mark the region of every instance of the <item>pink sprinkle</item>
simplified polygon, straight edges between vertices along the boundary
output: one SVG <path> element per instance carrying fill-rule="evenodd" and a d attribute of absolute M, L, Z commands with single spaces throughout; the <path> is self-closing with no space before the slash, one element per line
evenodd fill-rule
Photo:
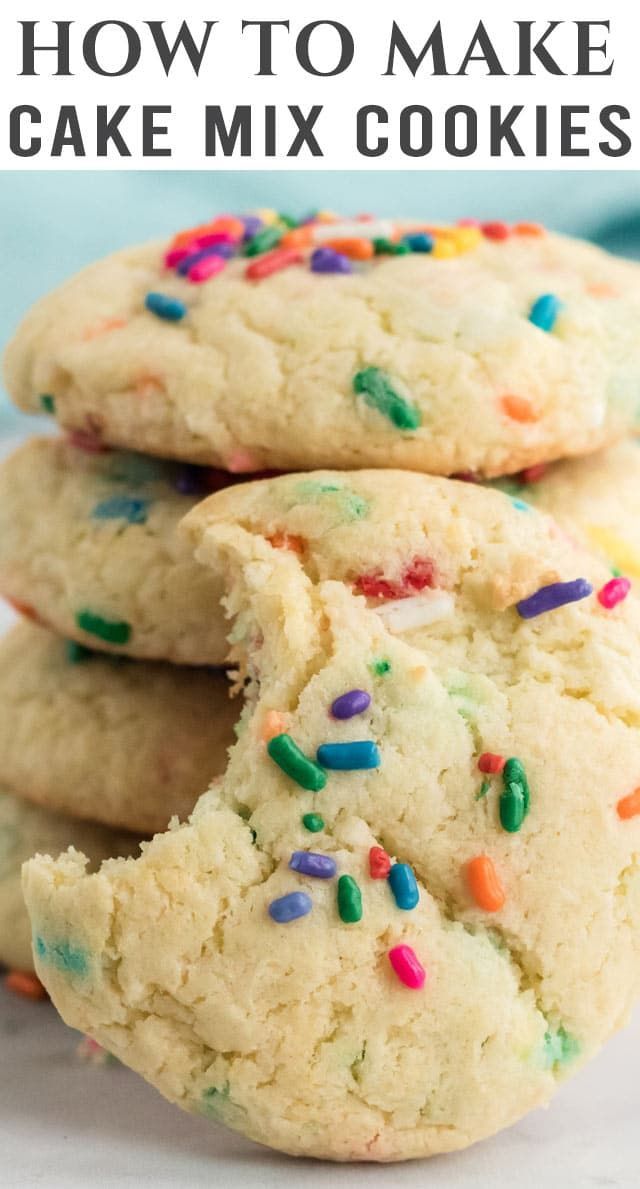
<path fill-rule="evenodd" d="M 191 254 L 191 247 L 180 247 L 178 248 L 170 249 L 165 255 L 164 260 L 164 264 L 167 269 L 175 269 L 187 256 Z"/>
<path fill-rule="evenodd" d="M 467 227 L 476 228 L 480 227 L 480 221 L 474 218 L 465 217 L 458 220 L 456 225 L 463 228 Z"/>
<path fill-rule="evenodd" d="M 629 579 L 624 577 L 614 577 L 609 581 L 598 591 L 597 596 L 599 602 L 604 608 L 608 610 L 612 609 L 626 598 L 631 588 L 631 583 Z"/>
<path fill-rule="evenodd" d="M 232 473 L 240 474 L 254 472 L 259 470 L 258 461 L 248 450 L 238 449 L 232 452 L 227 462 L 227 470 Z"/>
<path fill-rule="evenodd" d="M 389 960 L 394 971 L 399 980 L 408 988 L 418 990 L 424 986 L 426 979 L 426 973 L 412 947 L 405 944 L 401 944 L 392 948 L 388 953 Z"/>
<path fill-rule="evenodd" d="M 197 237 L 190 246 L 190 251 L 202 249 L 206 247 L 221 244 L 236 245 L 239 241 L 239 237 L 224 231 L 213 231 Z"/>
<path fill-rule="evenodd" d="M 96 454 L 109 452 L 109 447 L 103 444 L 99 438 L 90 432 L 81 430 L 73 430 L 68 433 L 68 440 L 71 446 L 91 454 Z"/>
<path fill-rule="evenodd" d="M 190 282 L 195 283 L 201 283 L 213 277 L 222 271 L 226 266 L 227 261 L 222 256 L 216 255 L 211 255 L 201 260 L 190 268 L 187 275 Z"/>

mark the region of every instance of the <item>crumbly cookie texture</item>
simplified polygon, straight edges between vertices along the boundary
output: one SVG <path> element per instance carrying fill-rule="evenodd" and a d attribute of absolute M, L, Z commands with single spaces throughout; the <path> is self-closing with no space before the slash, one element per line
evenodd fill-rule
<path fill-rule="evenodd" d="M 625 1019 L 640 988 L 640 795 L 640 609 L 632 596 L 608 612 L 590 591 L 608 578 L 604 566 L 568 542 L 551 517 L 518 509 L 504 493 L 414 474 L 364 471 L 287 476 L 218 493 L 191 513 L 184 525 L 201 561 L 225 572 L 237 670 L 251 678 L 243 729 L 224 777 L 199 801 L 190 822 L 152 840 L 137 862 L 112 862 L 88 877 L 78 856 L 34 860 L 25 869 L 25 891 L 36 939 L 37 971 L 66 1021 L 91 1035 L 175 1102 L 289 1153 L 343 1160 L 393 1160 L 455 1150 L 497 1130 L 551 1097 L 558 1081 L 588 1058 Z M 57 959 L 61 945 L 74 955 L 71 963 Z"/>
<path fill-rule="evenodd" d="M 93 867 L 98 867 L 102 860 L 114 856 L 132 855 L 138 851 L 138 840 L 132 835 L 114 832 L 92 824 L 71 819 L 29 804 L 0 789 L 0 964 L 23 971 L 33 971 L 34 967 L 31 940 L 31 930 L 21 887 L 21 865 L 36 853 L 56 855 L 72 846 L 89 858 Z"/>
<path fill-rule="evenodd" d="M 87 451 L 59 438 L 34 438 L 17 450 L 0 468 L 0 591 L 25 613 L 89 647 L 132 656 L 195 665 L 223 663 L 226 651 L 224 618 L 218 607 L 223 588 L 216 575 L 197 564 L 176 530 L 181 519 L 207 489 L 201 472 L 132 454 Z"/>
<path fill-rule="evenodd" d="M 130 248 L 92 266 L 43 299 L 25 319 L 6 353 L 5 381 L 16 403 L 29 411 L 51 410 L 63 426 L 89 432 L 110 444 L 246 472 L 270 468 L 400 466 L 436 474 L 504 475 L 539 462 L 589 452 L 623 435 L 638 418 L 640 274 L 637 264 L 615 259 L 593 246 L 525 226 L 422 228 L 400 223 L 313 224 L 288 230 L 276 222 L 242 243 L 242 221 L 227 219 L 177 235 L 173 242 Z"/>
<path fill-rule="evenodd" d="M 199 795 L 225 767 L 228 749 L 234 739 L 233 728 L 241 710 L 230 700 L 228 683 L 222 673 L 109 657 L 70 646 L 41 627 L 26 623 L 15 628 L 0 641 L 0 751 L 4 786 L 18 795 L 54 811 L 145 834 L 165 829 L 173 814 L 184 820 L 193 808 Z"/>

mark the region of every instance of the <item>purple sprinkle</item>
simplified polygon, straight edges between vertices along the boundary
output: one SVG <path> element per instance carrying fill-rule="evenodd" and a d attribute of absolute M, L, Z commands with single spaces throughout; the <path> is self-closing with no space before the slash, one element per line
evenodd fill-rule
<path fill-rule="evenodd" d="M 176 270 L 179 275 L 186 276 L 192 267 L 201 261 L 212 256 L 219 256 L 228 259 L 235 255 L 236 249 L 233 244 L 223 243 L 217 243 L 203 248 L 186 256 L 178 265 Z"/>
<path fill-rule="evenodd" d="M 195 465 L 186 464 L 181 466 L 175 478 L 174 483 L 175 490 L 184 495 L 201 494 L 207 490 L 201 468 Z"/>
<path fill-rule="evenodd" d="M 304 916 L 312 910 L 312 900 L 305 892 L 292 892 L 271 902 L 268 908 L 269 915 L 277 923 L 285 924 Z"/>
<path fill-rule="evenodd" d="M 251 239 L 260 231 L 263 226 L 263 220 L 257 216 L 250 215 L 241 217 L 245 229 L 243 238 L 245 242 Z"/>
<path fill-rule="evenodd" d="M 353 689 L 335 699 L 331 706 L 331 714 L 334 718 L 344 720 L 364 712 L 370 705 L 371 701 L 371 697 L 366 691 L 359 689 Z"/>
<path fill-rule="evenodd" d="M 322 879 L 329 879 L 335 876 L 337 869 L 336 861 L 328 855 L 304 851 L 294 851 L 289 862 L 289 867 L 293 870 L 306 875 Z"/>
<path fill-rule="evenodd" d="M 350 261 L 347 257 L 331 248 L 327 247 L 322 247 L 314 250 L 311 256 L 310 268 L 312 272 L 321 273 L 337 273 L 348 274 L 352 272 L 352 266 Z"/>
<path fill-rule="evenodd" d="M 532 595 L 522 600 L 515 605 L 520 616 L 524 619 L 530 619 L 567 604 L 581 600 L 592 594 L 594 588 L 585 578 L 578 578 L 571 581 L 553 583 L 542 587 Z"/>

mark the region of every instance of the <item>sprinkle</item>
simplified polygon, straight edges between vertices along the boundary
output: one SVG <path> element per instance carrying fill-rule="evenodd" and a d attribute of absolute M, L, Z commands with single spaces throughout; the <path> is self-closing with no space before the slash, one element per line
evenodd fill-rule
<path fill-rule="evenodd" d="M 280 247 L 287 248 L 305 249 L 310 247 L 313 239 L 312 228 L 308 226 L 300 226 L 286 232 L 283 236 L 280 242 Z"/>
<path fill-rule="evenodd" d="M 491 753 L 482 753 L 479 758 L 477 765 L 480 772 L 487 774 L 498 774 L 505 768 L 505 758 L 499 754 Z"/>
<path fill-rule="evenodd" d="M 504 830 L 510 833 L 518 832 L 522 826 L 525 816 L 525 799 L 522 787 L 518 782 L 508 784 L 500 797 L 499 806 L 500 821 Z"/>
<path fill-rule="evenodd" d="M 298 221 L 294 217 L 282 212 L 278 212 L 277 217 L 278 222 L 289 229 L 296 229 L 298 225 Z"/>
<path fill-rule="evenodd" d="M 281 531 L 277 531 L 266 538 L 273 547 L 277 549 L 284 549 L 299 555 L 304 553 L 306 543 L 304 538 L 293 534 L 289 534 Z"/>
<path fill-rule="evenodd" d="M 168 250 L 165 254 L 163 261 L 165 268 L 171 270 L 177 268 L 190 254 L 188 247 L 177 247 Z"/>
<path fill-rule="evenodd" d="M 305 875 L 316 878 L 325 879 L 333 878 L 337 872 L 337 865 L 334 859 L 327 855 L 304 851 L 294 851 L 289 862 L 289 867 L 293 870 Z"/>
<path fill-rule="evenodd" d="M 356 923 L 362 919 L 362 899 L 360 889 L 355 879 L 349 875 L 343 875 L 338 879 L 337 892 L 338 911 L 341 919 L 344 923 Z"/>
<path fill-rule="evenodd" d="M 93 454 L 108 453 L 110 448 L 103 444 L 99 437 L 94 433 L 82 430 L 71 430 L 68 434 L 67 440 L 72 447 L 82 450 L 86 453 Z"/>
<path fill-rule="evenodd" d="M 21 997 L 34 1001 L 41 1001 L 48 998 L 46 989 L 34 973 L 14 969 L 8 972 L 4 979 L 4 985 L 7 990 Z"/>
<path fill-rule="evenodd" d="M 276 736 L 281 735 L 286 732 L 286 720 L 283 714 L 274 710 L 269 710 L 265 715 L 260 735 L 263 742 L 267 743 Z"/>
<path fill-rule="evenodd" d="M 545 233 L 544 229 L 540 224 L 529 222 L 520 222 L 515 225 L 513 229 L 514 234 L 522 236 L 535 237 L 542 237 Z"/>
<path fill-rule="evenodd" d="M 326 784 L 326 775 L 319 766 L 305 755 L 291 737 L 286 732 L 272 738 L 267 745 L 267 751 L 271 759 L 293 780 L 303 788 L 316 792 L 324 788 Z"/>
<path fill-rule="evenodd" d="M 187 308 L 185 303 L 178 299 L 156 292 L 150 292 L 145 296 L 145 308 L 160 318 L 170 321 L 179 321 L 187 314 Z"/>
<path fill-rule="evenodd" d="M 394 947 L 388 951 L 388 957 L 391 965 L 400 982 L 410 989 L 419 990 L 424 986 L 426 979 L 426 973 L 424 968 L 417 957 L 413 948 L 405 944 L 401 944 Z"/>
<path fill-rule="evenodd" d="M 7 595 L 4 598 L 17 613 L 27 619 L 37 623 L 41 622 L 40 616 L 33 606 L 27 603 Z"/>
<path fill-rule="evenodd" d="M 317 762 L 325 768 L 332 770 L 346 771 L 357 770 L 367 770 L 379 767 L 381 762 L 380 753 L 375 743 L 366 740 L 342 743 L 330 743 L 319 745 L 317 752 Z"/>
<path fill-rule="evenodd" d="M 89 954 L 82 948 L 72 945 L 69 941 L 47 942 L 42 936 L 36 936 L 34 940 L 34 950 L 41 962 L 49 964 L 67 975 L 75 975 L 83 978 L 89 971 Z"/>
<path fill-rule="evenodd" d="M 528 814 L 530 806 L 530 790 L 527 777 L 524 766 L 520 760 L 516 757 L 510 757 L 504 765 L 503 776 L 504 787 L 506 788 L 512 783 L 517 783 L 522 790 L 524 802 L 524 810 L 525 816 Z"/>
<path fill-rule="evenodd" d="M 255 472 L 258 468 L 256 457 L 249 451 L 243 449 L 235 449 L 230 455 L 226 463 L 226 469 L 233 474 L 242 474 Z"/>
<path fill-rule="evenodd" d="M 305 892 L 291 892 L 273 901 L 268 906 L 269 915 L 276 923 L 286 924 L 309 914 L 312 909 L 312 900 Z"/>
<path fill-rule="evenodd" d="M 611 562 L 615 564 L 621 572 L 631 577 L 640 578 L 640 556 L 637 551 L 633 550 L 625 539 L 599 525 L 587 524 L 586 529 L 590 542 L 603 552 Z"/>
<path fill-rule="evenodd" d="M 256 215 L 243 216 L 242 221 L 244 228 L 243 238 L 245 242 L 254 238 L 263 227 L 263 220 Z"/>
<path fill-rule="evenodd" d="M 415 557 L 403 570 L 399 579 L 391 579 L 386 577 L 380 569 L 360 576 L 354 581 L 357 591 L 369 598 L 396 599 L 407 598 L 427 588 L 435 585 L 437 576 L 435 564 L 430 557 Z"/>
<path fill-rule="evenodd" d="M 91 326 L 84 329 L 82 336 L 83 341 L 91 341 L 105 334 L 122 329 L 126 326 L 126 321 L 121 318 L 106 318 Z"/>
<path fill-rule="evenodd" d="M 382 677 L 386 676 L 391 672 L 392 668 L 391 662 L 385 658 L 380 658 L 371 662 L 370 669 L 375 676 Z"/>
<path fill-rule="evenodd" d="M 516 608 L 520 616 L 524 619 L 529 619 L 571 603 L 579 601 L 591 595 L 593 589 L 590 583 L 584 578 L 578 578 L 571 581 L 553 583 L 542 587 L 532 595 L 518 602 Z"/>
<path fill-rule="evenodd" d="M 391 867 L 388 877 L 388 881 L 397 906 L 401 910 L 408 911 L 414 909 L 419 901 L 419 892 L 414 872 L 408 864 L 402 863 L 396 863 Z"/>
<path fill-rule="evenodd" d="M 387 879 L 391 868 L 391 861 L 389 856 L 383 848 L 378 846 L 372 846 L 369 851 L 369 874 L 372 879 Z"/>
<path fill-rule="evenodd" d="M 529 315 L 529 321 L 535 326 L 541 330 L 547 332 L 551 332 L 554 328 L 559 314 L 563 307 L 563 303 L 554 294 L 546 294 L 541 296 L 533 303 Z"/>
<path fill-rule="evenodd" d="M 434 237 L 426 233 L 414 233 L 405 236 L 404 241 L 413 253 L 432 253 L 434 246 Z"/>
<path fill-rule="evenodd" d="M 253 263 L 247 266 L 245 273 L 248 280 L 261 280 L 271 275 L 303 262 L 303 258 L 300 252 L 292 248 L 278 248 L 263 255 Z"/>
<path fill-rule="evenodd" d="M 608 610 L 612 609 L 626 598 L 631 588 L 631 583 L 627 577 L 616 576 L 610 580 L 598 591 L 597 596 L 598 601 L 604 608 Z"/>
<path fill-rule="evenodd" d="M 366 711 L 371 703 L 371 696 L 366 691 L 358 689 L 353 689 L 336 698 L 331 705 L 331 714 L 334 718 L 342 720 L 349 719 Z"/>
<path fill-rule="evenodd" d="M 477 905 L 484 910 L 491 913 L 499 911 L 505 904 L 505 894 L 495 869 L 494 863 L 489 856 L 482 854 L 469 861 L 466 866 L 466 875 L 469 889 Z"/>
<path fill-rule="evenodd" d="M 315 249 L 311 256 L 310 263 L 311 271 L 316 273 L 327 274 L 349 274 L 353 271 L 352 266 L 349 260 L 346 256 L 330 247 L 321 247 Z"/>
<path fill-rule="evenodd" d="M 187 275 L 189 282 L 196 284 L 202 283 L 212 278 L 225 269 L 227 263 L 223 256 L 217 254 L 209 255 L 195 263 L 190 267 Z"/>
<path fill-rule="evenodd" d="M 518 511 L 524 512 L 528 512 L 532 511 L 531 505 L 525 501 L 519 498 L 511 498 L 511 503 L 514 508 Z"/>
<path fill-rule="evenodd" d="M 126 645 L 131 637 L 131 625 L 125 621 L 114 621 L 106 619 L 87 609 L 83 609 L 76 614 L 75 621 L 77 625 L 81 630 L 102 640 L 107 643 L 115 645 Z"/>
<path fill-rule="evenodd" d="M 207 489 L 203 468 L 196 465 L 184 464 L 179 469 L 176 475 L 173 486 L 177 492 L 184 495 L 201 494 Z"/>
<path fill-rule="evenodd" d="M 520 474 L 520 480 L 525 485 L 533 484 L 541 480 L 548 470 L 548 464 L 544 463 L 540 463 L 524 469 Z"/>
<path fill-rule="evenodd" d="M 408 255 L 411 251 L 409 244 L 403 241 L 397 242 L 384 238 L 378 238 L 373 241 L 374 252 L 376 256 L 381 255 Z"/>
<path fill-rule="evenodd" d="M 65 652 L 68 663 L 73 664 L 83 663 L 94 655 L 92 651 L 76 641 L 72 640 L 65 641 Z"/>
<path fill-rule="evenodd" d="M 500 221 L 481 223 L 481 230 L 485 238 L 495 241 L 505 241 L 511 234 L 508 225 Z"/>
<path fill-rule="evenodd" d="M 223 259 L 228 259 L 236 253 L 231 243 L 221 242 L 216 242 L 201 246 L 197 251 L 187 252 L 177 266 L 177 271 L 180 276 L 191 277 L 191 271 L 196 265 L 213 257 L 219 257 Z"/>
<path fill-rule="evenodd" d="M 392 632 L 403 632 L 423 627 L 452 616 L 455 608 L 453 597 L 448 592 L 430 590 L 416 596 L 384 603 L 375 609 L 385 625 Z"/>
<path fill-rule="evenodd" d="M 84 1035 L 78 1044 L 75 1051 L 76 1055 L 80 1061 L 86 1062 L 97 1067 L 111 1065 L 116 1063 L 116 1058 L 91 1037 L 88 1035 Z"/>
<path fill-rule="evenodd" d="M 244 250 L 245 256 L 257 256 L 267 252 L 278 246 L 283 236 L 283 230 L 274 226 L 269 226 L 258 232 L 245 246 Z"/>
<path fill-rule="evenodd" d="M 55 414 L 55 398 L 49 394 L 42 394 L 39 398 L 40 404 L 43 411 L 49 414 Z"/>
<path fill-rule="evenodd" d="M 422 420 L 420 411 L 401 396 L 393 387 L 390 377 L 378 367 L 369 366 L 356 373 L 352 381 L 354 393 L 364 396 L 365 403 L 389 419 L 396 428 L 409 431 L 418 429 Z"/>
<path fill-rule="evenodd" d="M 513 420 L 522 423 L 532 423 L 538 421 L 539 417 L 528 400 L 517 395 L 509 394 L 501 397 L 500 404 L 503 412 Z"/>
<path fill-rule="evenodd" d="M 143 524 L 147 521 L 149 505 L 149 501 L 144 499 L 120 496 L 116 496 L 100 502 L 95 506 L 91 514 L 93 519 L 123 519 L 132 524 Z"/>
<path fill-rule="evenodd" d="M 351 238 L 333 238 L 328 242 L 326 246 L 331 248 L 340 254 L 347 257 L 352 260 L 361 261 L 365 261 L 371 259 L 374 254 L 374 246 L 370 239 L 359 236 Z"/>
<path fill-rule="evenodd" d="M 321 815 L 314 813 L 308 813 L 302 816 L 302 824 L 310 833 L 318 833 L 324 828 L 325 824 L 324 820 Z"/>
<path fill-rule="evenodd" d="M 640 788 L 637 788 L 634 792 L 620 799 L 617 804 L 617 811 L 618 815 L 621 820 L 628 820 L 640 814 Z"/>
<path fill-rule="evenodd" d="M 488 779 L 484 779 L 482 782 L 479 790 L 475 797 L 476 802 L 477 801 L 485 797 L 491 787 L 491 783 Z"/>

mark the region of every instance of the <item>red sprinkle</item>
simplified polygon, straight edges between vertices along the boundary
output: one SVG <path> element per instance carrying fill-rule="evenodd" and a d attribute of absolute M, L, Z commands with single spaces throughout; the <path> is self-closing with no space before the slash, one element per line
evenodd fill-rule
<path fill-rule="evenodd" d="M 497 774 L 503 771 L 506 762 L 504 757 L 498 754 L 492 753 L 483 753 L 478 760 L 478 768 L 482 773 L 489 774 Z"/>
<path fill-rule="evenodd" d="M 410 597 L 428 587 L 434 587 L 436 578 L 436 569 L 432 559 L 416 557 L 405 567 L 399 580 L 387 579 L 380 570 L 359 576 L 355 582 L 355 588 L 362 594 L 370 598 L 394 599 Z"/>
<path fill-rule="evenodd" d="M 391 965 L 399 980 L 410 989 L 422 989 L 426 980 L 426 973 L 413 948 L 405 944 L 400 944 L 389 950 L 388 955 Z"/>
<path fill-rule="evenodd" d="M 103 444 L 99 437 L 88 431 L 80 430 L 73 430 L 68 433 L 68 440 L 71 445 L 88 453 L 93 454 L 104 453 L 109 452 L 109 447 Z"/>
<path fill-rule="evenodd" d="M 303 262 L 303 255 L 295 248 L 277 248 L 262 256 L 248 266 L 245 275 L 250 280 L 260 280 L 289 267 Z"/>
<path fill-rule="evenodd" d="M 624 577 L 615 577 L 610 580 L 598 591 L 597 596 L 599 602 L 604 608 L 608 610 L 612 609 L 626 598 L 631 588 L 631 583 L 629 579 Z"/>
<path fill-rule="evenodd" d="M 8 972 L 4 980 L 5 987 L 14 994 L 36 1001 L 44 1000 L 48 998 L 46 989 L 34 973 L 14 969 Z"/>
<path fill-rule="evenodd" d="M 19 614 L 25 618 L 36 623 L 40 624 L 42 621 L 37 611 L 28 603 L 15 599 L 12 596 L 4 595 L 5 601 Z"/>
<path fill-rule="evenodd" d="M 389 856 L 383 848 L 376 846 L 372 846 L 369 851 L 369 870 L 371 879 L 386 879 L 391 869 L 391 861 Z"/>
<path fill-rule="evenodd" d="M 544 463 L 540 463 L 524 469 L 520 474 L 521 481 L 526 484 L 536 483 L 541 480 L 548 470 L 548 464 Z"/>
<path fill-rule="evenodd" d="M 505 240 L 510 237 L 511 232 L 509 227 L 505 222 L 495 221 L 481 224 L 481 230 L 484 236 L 490 240 L 499 241 Z"/>

